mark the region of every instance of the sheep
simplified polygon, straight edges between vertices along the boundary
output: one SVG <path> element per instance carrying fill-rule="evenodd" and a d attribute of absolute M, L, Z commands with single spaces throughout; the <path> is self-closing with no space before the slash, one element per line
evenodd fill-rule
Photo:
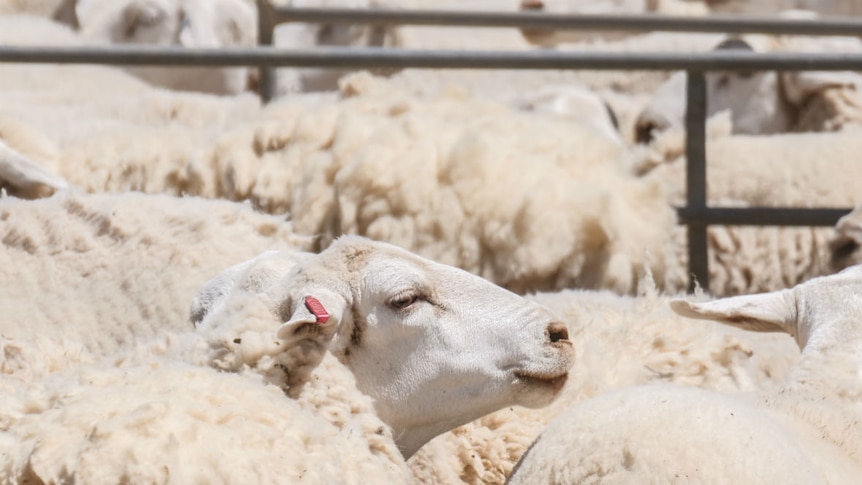
<path fill-rule="evenodd" d="M 749 206 L 774 207 L 852 207 L 858 203 L 860 187 L 855 178 L 845 176 L 857 169 L 856 154 L 860 148 L 855 129 L 836 133 L 810 133 L 763 136 L 738 135 L 709 138 L 707 145 L 708 186 L 707 201 L 712 206 L 744 207 Z M 757 227 L 713 226 L 708 229 L 710 277 L 710 291 L 717 296 L 763 292 L 795 285 L 813 277 L 832 273 L 836 269 L 832 261 L 852 227 Z M 685 158 L 677 158 L 672 162 L 659 165 L 649 173 L 664 180 L 672 205 L 685 205 Z M 677 261 L 688 261 L 684 251 L 685 234 L 679 230 L 674 235 Z M 858 255 L 850 255 L 843 266 L 859 263 Z M 671 281 L 683 281 L 684 273 L 669 275 Z M 755 159 L 757 163 L 740 162 Z"/>
<path fill-rule="evenodd" d="M 474 99 L 455 89 L 418 99 L 395 83 L 363 74 L 344 79 L 341 99 L 286 99 L 247 114 L 250 122 L 223 120 L 224 125 L 202 131 L 203 118 L 181 119 L 162 128 L 138 129 L 168 115 L 137 114 L 145 119 L 90 135 L 85 142 L 73 139 L 44 153 L 64 154 L 45 159 L 18 147 L 21 152 L 85 191 L 137 190 L 247 200 L 264 212 L 292 214 L 299 233 L 322 235 L 317 244 L 318 251 L 339 234 L 352 233 L 392 242 L 431 258 L 469 270 L 517 292 L 571 288 L 607 288 L 631 294 L 641 273 L 651 268 L 660 287 L 672 292 L 687 286 L 684 232 L 676 229 L 673 205 L 682 203 L 682 166 L 678 160 L 645 177 L 631 177 L 627 154 L 617 142 L 594 136 L 594 129 L 579 123 L 516 111 L 506 105 Z M 776 175 L 793 181 L 786 162 L 810 153 L 812 163 L 822 156 L 818 141 L 802 135 L 761 142 L 731 136 L 710 142 L 710 187 L 727 190 L 710 193 L 710 203 L 785 205 L 855 205 L 857 192 L 852 177 L 834 178 L 844 172 L 814 164 L 807 168 L 818 185 L 780 192 L 773 190 Z M 713 228 L 713 290 L 717 295 L 768 290 L 793 284 L 822 273 L 828 244 L 830 230 L 779 229 L 770 236 L 747 236 L 757 229 L 735 228 L 729 231 Z M 225 100 L 196 100 L 170 93 L 154 93 L 148 109 L 174 110 L 177 102 L 213 116 L 235 105 Z M 850 134 L 831 134 L 833 149 L 854 153 L 855 142 Z M 489 185 L 472 183 L 486 177 L 505 184 L 506 204 L 495 203 L 500 191 Z M 525 235 L 545 233 L 553 229 L 560 247 L 548 247 L 544 239 Z M 729 162 L 755 155 L 771 169 Z M 831 156 L 833 168 L 855 159 L 838 151 Z M 499 179 L 499 160 L 507 160 L 513 177 Z M 63 134 L 67 123 L 61 121 L 46 143 Z M 579 207 L 578 211 L 552 212 L 542 207 Z M 795 254 L 793 258 L 775 258 L 779 254 Z M 74 129 L 89 129 L 83 121 Z"/>
<path fill-rule="evenodd" d="M 369 451 L 380 456 L 366 468 L 383 461 L 390 473 L 404 463 L 394 459 L 385 442 L 393 442 L 405 459 L 437 434 L 506 405 L 545 406 L 560 392 L 573 358 L 566 330 L 546 309 L 461 270 L 431 262 L 393 246 L 356 237 L 343 237 L 319 255 L 298 255 L 292 250 L 265 253 L 206 283 L 192 307 L 199 320 L 195 333 L 171 331 L 155 342 L 109 355 L 105 360 L 50 373 L 33 383 L 33 374 L 40 374 L 38 350 L 7 341 L 5 353 L 14 357 L 0 385 L 13 389 L 16 400 L 0 410 L 0 420 L 11 448 L 0 468 L 15 479 L 31 473 L 43 480 L 66 476 L 79 480 L 92 476 L 108 483 L 126 475 L 159 482 L 173 476 L 201 476 L 200 464 L 224 455 L 225 449 L 244 448 L 239 472 L 251 469 L 259 476 L 272 476 L 284 468 L 295 477 L 297 464 L 305 464 L 331 441 L 352 438 L 346 445 L 366 453 L 344 452 L 345 470 L 335 464 L 317 472 L 336 481 L 361 469 Z M 194 444 L 191 464 L 179 463 L 168 450 L 184 453 L 183 438 L 211 436 L 226 423 L 235 423 L 255 440 L 237 443 L 232 435 Z M 298 420 L 310 419 L 282 396 L 282 411 L 273 414 L 256 409 L 257 398 L 266 401 L 263 409 L 272 409 L 276 388 L 296 397 L 297 404 L 323 417 L 292 430 Z M 283 454 L 288 466 L 268 466 L 273 450 Z M 353 387 L 368 396 L 354 404 Z M 253 451 L 272 446 L 259 462 Z M 226 476 L 224 467 L 216 467 L 209 476 Z M 216 405 L 201 409 L 200 395 Z M 343 423 L 333 433 L 324 421 Z M 262 434 L 257 428 L 268 423 L 274 430 Z M 105 418 L 92 430 L 94 413 Z M 280 434 L 296 437 L 275 445 Z M 201 383 L 187 390 L 189 379 Z M 70 434 L 70 428 L 90 431 Z M 228 372 L 212 373 L 207 366 Z M 372 416 L 367 406 L 374 397 Z"/>
<path fill-rule="evenodd" d="M 141 339 L 151 338 L 166 328 L 186 328 L 188 304 L 200 286 L 226 265 L 237 263 L 265 250 L 289 247 L 308 249 L 312 244 L 310 239 L 297 234 L 283 217 L 259 214 L 246 205 L 191 197 L 182 198 L 134 193 L 88 195 L 63 189 L 50 198 L 30 201 L 8 197 L 0 198 L 0 280 L 4 289 L 0 297 L 4 315 L 0 333 L 21 339 L 37 331 L 63 339 L 84 336 L 86 349 L 104 354 Z"/>
<path fill-rule="evenodd" d="M 661 383 L 695 387 L 721 392 L 751 392 L 776 386 L 784 377 L 800 354 L 795 343 L 787 334 L 756 334 L 714 323 L 701 324 L 675 314 L 668 304 L 672 297 L 659 293 L 648 279 L 643 281 L 638 296 L 621 296 L 607 291 L 571 290 L 531 295 L 526 297 L 551 309 L 566 324 L 575 348 L 577 361 L 558 399 L 544 409 L 507 408 L 483 417 L 432 440 L 407 462 L 411 472 L 420 483 L 498 484 L 504 482 L 521 456 L 547 425 L 573 404 L 630 386 Z"/>
<path fill-rule="evenodd" d="M 850 124 L 858 124 L 860 118 L 854 118 L 862 101 L 858 95 L 862 82 L 862 77 L 853 72 L 784 72 L 765 71 L 761 72 L 710 72 L 706 74 L 707 117 L 725 110 L 731 110 L 733 132 L 740 134 L 771 134 L 795 131 L 834 131 Z M 653 98 L 638 116 L 635 126 L 635 139 L 640 143 L 650 143 L 661 131 L 684 128 L 686 73 L 677 71 L 657 90 Z M 857 39 L 826 38 L 822 39 L 803 38 L 798 39 L 763 36 L 746 36 L 742 38 L 730 37 L 717 45 L 716 50 L 822 52 L 829 51 L 862 52 L 862 43 Z"/>
<path fill-rule="evenodd" d="M 830 268 L 833 272 L 837 272 L 862 261 L 862 254 L 859 249 L 862 244 L 862 205 L 857 205 L 851 212 L 839 219 L 835 227 L 836 234 L 830 241 Z"/>
<path fill-rule="evenodd" d="M 278 362 L 289 370 L 273 379 L 285 379 L 289 389 L 306 380 L 305 369 L 292 363 L 294 357 L 315 366 L 330 340 L 329 351 L 352 370 L 360 390 L 374 397 L 377 414 L 392 428 L 397 445 L 407 459 L 435 435 L 507 405 L 516 404 L 534 407 L 547 405 L 565 382 L 572 354 L 566 326 L 553 320 L 549 311 L 469 273 L 414 256 L 398 247 L 355 236 L 343 236 L 318 255 L 296 261 L 294 252 L 267 253 L 228 271 L 202 288 L 203 297 L 195 300 L 192 312 L 199 320 L 198 327 L 209 330 L 230 347 L 243 327 L 235 322 L 253 321 L 262 307 L 282 325 L 275 331 L 280 340 L 298 346 L 296 353 L 279 352 L 289 362 Z M 263 339 L 249 343 L 241 335 L 240 356 L 254 359 L 255 353 L 271 353 L 272 344 Z M 230 358 L 215 357 L 231 370 L 246 363 L 231 351 Z M 261 306 L 248 302 L 262 299 Z M 227 336 L 219 326 L 228 326 Z"/>
<path fill-rule="evenodd" d="M 359 74 L 345 81 L 343 100 L 283 100 L 268 106 L 251 122 L 204 129 L 182 119 L 163 127 L 152 126 L 159 117 L 136 112 L 145 119 L 88 134 L 86 140 L 65 139 L 64 130 L 91 130 L 84 121 L 68 129 L 66 121 L 55 121 L 58 127 L 21 108 L 22 121 L 14 123 L 19 130 L 48 126 L 45 153 L 64 154 L 40 159 L 34 150 L 22 152 L 65 178 L 69 184 L 90 192 L 134 190 L 251 201 L 260 211 L 291 215 L 299 233 L 321 235 L 317 249 L 321 249 L 337 235 L 353 233 L 393 242 L 431 258 L 475 272 L 512 290 L 566 287 L 574 283 L 595 287 L 611 287 L 629 293 L 648 260 L 655 261 L 655 273 L 661 273 L 666 231 L 660 225 L 672 226 L 675 215 L 665 201 L 659 184 L 625 176 L 620 143 L 595 136 L 595 129 L 586 124 L 518 111 L 504 104 L 471 99 L 454 90 L 426 100 L 412 98 L 409 92 L 393 90 L 386 81 Z M 514 195 L 505 206 L 477 202 L 495 199 L 497 191 L 489 186 L 472 187 L 473 180 L 494 167 L 500 157 L 507 157 L 514 170 L 533 170 L 530 180 L 513 175 L 504 181 Z M 558 216 L 542 211 L 542 203 L 584 207 L 584 211 L 565 215 L 567 234 L 553 250 L 529 234 L 537 228 L 553 225 Z M 172 93 L 155 93 L 148 110 L 188 98 Z M 397 157 L 400 163 L 386 167 L 387 177 L 372 179 L 369 165 Z M 529 187 L 554 184 L 556 191 L 543 191 L 541 203 Z M 627 206 L 650 215 L 630 220 Z M 522 236 L 533 244 L 515 244 L 509 234 Z M 548 172 L 535 172 L 528 163 L 543 163 Z M 235 105 L 211 102 L 212 111 Z M 498 135 L 512 138 L 503 145 L 493 140 Z M 435 175 L 420 179 L 410 175 L 421 172 Z M 534 254 L 543 254 L 539 264 L 533 261 Z M 406 176 L 411 185 L 398 186 Z"/>
<path fill-rule="evenodd" d="M 619 122 L 614 111 L 599 95 L 584 87 L 573 85 L 549 85 L 540 89 L 528 92 L 514 102 L 524 109 L 570 118 L 589 125 L 595 129 L 597 135 L 604 137 L 615 143 L 623 145 L 623 140 L 619 132 Z"/>
<path fill-rule="evenodd" d="M 322 235 L 315 249 L 323 249 L 335 236 L 353 233 L 395 243 L 430 258 L 469 270 L 517 292 L 583 287 L 633 293 L 640 274 L 651 268 L 660 287 L 672 292 L 687 286 L 684 232 L 676 229 L 673 206 L 683 202 L 683 168 L 678 160 L 642 178 L 628 174 L 627 155 L 619 143 L 594 136 L 594 129 L 579 123 L 515 111 L 502 104 L 473 99 L 454 89 L 423 100 L 394 88 L 393 82 L 356 74 L 344 80 L 341 100 L 283 100 L 266 107 L 253 122 L 236 124 L 217 135 L 172 125 L 165 128 L 113 130 L 90 138 L 84 146 L 64 146 L 64 160 L 36 160 L 86 191 L 137 190 L 248 200 L 263 212 L 291 214 L 300 233 Z M 822 155 L 819 139 L 798 135 L 769 141 L 734 137 L 717 138 L 709 144 L 711 203 L 770 205 L 855 205 L 857 192 L 853 177 L 840 177 L 839 164 L 852 164 L 856 141 L 850 133 L 828 135 L 833 151 L 831 169 L 815 163 Z M 769 236 L 744 235 L 761 230 L 745 228 L 713 229 L 713 290 L 718 295 L 776 289 L 823 273 L 830 230 L 778 229 Z M 793 159 L 801 159 L 792 166 L 808 171 L 817 186 L 788 185 L 788 191 L 775 191 L 774 178 L 796 180 L 786 164 Z M 496 203 L 501 185 L 473 184 L 487 177 L 505 185 L 506 204 Z M 545 238 L 526 236 L 553 230 L 560 247 L 548 247 Z M 499 179 L 499 160 L 506 160 L 512 177 Z M 756 155 L 764 167 L 736 162 Z M 578 211 L 547 211 L 546 207 L 579 207 Z M 794 258 L 776 258 L 780 254 L 794 254 Z M 165 140 L 168 132 L 183 134 Z"/>
<path fill-rule="evenodd" d="M 703 3 L 689 0 L 593 0 L 589 1 L 567 0 L 522 0 L 519 7 L 521 11 L 560 14 L 568 13 L 589 14 L 593 15 L 600 14 L 635 14 L 656 13 L 673 15 L 696 16 L 706 15 L 709 11 Z M 534 44 L 547 47 L 569 42 L 579 42 L 596 38 L 609 39 L 628 37 L 635 33 L 628 31 L 615 32 L 601 31 L 565 30 L 556 31 L 549 30 L 522 29 L 522 33 L 528 41 Z"/>
<path fill-rule="evenodd" d="M 212 48 L 228 46 L 250 46 L 255 44 L 255 9 L 245 0 L 126 0 L 122 2 L 103 0 L 76 0 L 74 5 L 75 21 L 82 37 L 92 42 L 118 44 L 150 44 L 180 46 L 190 48 Z M 144 66 L 125 68 L 130 72 L 154 85 L 177 90 L 195 91 L 226 95 L 241 93 L 247 89 L 249 73 L 246 67 L 218 68 L 205 68 Z"/>
<path fill-rule="evenodd" d="M 653 481 L 665 483 L 679 480 L 705 482 L 720 480 L 735 483 L 853 483 L 862 471 L 858 456 L 862 447 L 860 422 L 859 339 L 858 317 L 862 308 L 862 266 L 854 266 L 838 274 L 814 279 L 788 290 L 702 302 L 675 299 L 670 306 L 678 313 L 693 318 L 707 319 L 759 332 L 786 332 L 794 338 L 801 349 L 801 356 L 779 388 L 748 394 L 724 394 L 706 390 L 665 385 L 628 388 L 575 405 L 548 426 L 526 454 L 510 478 L 509 484 L 597 481 Z"/>
<path fill-rule="evenodd" d="M 330 24 L 285 23 L 276 26 L 273 33 L 273 44 L 280 48 L 302 48 L 334 46 L 391 47 L 400 45 L 399 29 L 393 26 L 375 26 L 342 24 L 336 23 Z M 300 92 L 317 92 L 338 90 L 338 79 L 352 70 L 325 68 L 282 68 L 276 70 L 277 77 L 276 94 L 282 96 Z M 385 6 L 380 0 L 289 0 L 288 4 L 293 7 L 304 8 L 340 8 L 371 9 Z"/>
<path fill-rule="evenodd" d="M 0 15 L 22 14 L 26 13 L 40 16 L 49 17 L 56 15 L 63 7 L 67 0 L 4 0 L 0 2 Z"/>
<path fill-rule="evenodd" d="M 430 258 L 466 269 L 516 291 L 582 285 L 586 287 L 612 287 L 628 293 L 650 257 L 661 273 L 665 233 L 658 225 L 673 226 L 674 216 L 656 183 L 624 177 L 619 144 L 594 136 L 592 129 L 550 118 L 512 111 L 501 104 L 474 101 L 456 92 L 442 94 L 429 101 L 408 98 L 367 77 L 353 77 L 345 88 L 348 100 L 290 117 L 271 138 L 278 139 L 272 152 L 250 153 L 244 148 L 262 132 L 245 131 L 217 146 L 213 163 L 221 193 L 230 198 L 250 198 L 267 212 L 291 212 L 299 232 L 323 235 L 320 247 L 339 234 L 358 234 L 399 244 Z M 564 220 L 569 242 L 551 248 L 544 241 L 530 250 L 528 234 L 541 233 L 541 227 L 558 226 Z M 582 208 L 565 216 L 544 211 L 545 204 Z M 627 219 L 631 213 L 625 206 L 649 212 L 652 224 L 642 225 L 643 218 Z M 508 194 L 506 204 L 492 202 L 501 191 Z M 494 187 L 478 182 L 490 177 L 497 181 Z M 510 168 L 500 170 L 502 159 Z"/>

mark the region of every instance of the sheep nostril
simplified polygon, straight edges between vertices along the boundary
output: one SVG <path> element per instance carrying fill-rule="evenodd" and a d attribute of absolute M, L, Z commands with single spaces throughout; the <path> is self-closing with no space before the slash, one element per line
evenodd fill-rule
<path fill-rule="evenodd" d="M 568 336 L 569 337 L 567 328 L 564 324 L 560 323 L 553 323 L 548 326 L 548 335 L 551 343 L 555 343 L 564 340 L 568 340 Z"/>
<path fill-rule="evenodd" d="M 540 10 L 544 9 L 544 3 L 540 0 L 523 0 L 520 5 L 521 9 L 526 10 Z"/>

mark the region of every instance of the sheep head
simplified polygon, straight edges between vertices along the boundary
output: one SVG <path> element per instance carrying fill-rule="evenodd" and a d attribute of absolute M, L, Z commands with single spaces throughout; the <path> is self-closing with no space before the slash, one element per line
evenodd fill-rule
<path fill-rule="evenodd" d="M 236 370 L 251 363 L 274 362 L 265 373 L 279 369 L 292 396 L 328 350 L 353 372 L 358 388 L 375 399 L 375 407 L 381 419 L 392 427 L 398 446 L 407 458 L 434 436 L 507 405 L 543 406 L 553 401 L 564 383 L 574 355 L 565 325 L 557 323 L 549 311 L 466 271 L 427 260 L 394 246 L 354 236 L 341 237 L 319 255 L 296 256 L 295 252 L 273 252 L 228 270 L 205 286 L 193 304 L 192 313 L 200 332 L 209 333 L 221 349 L 214 360 L 216 365 Z M 248 338 L 254 349 L 242 349 Z M 258 335 L 250 336 L 252 326 Z"/>

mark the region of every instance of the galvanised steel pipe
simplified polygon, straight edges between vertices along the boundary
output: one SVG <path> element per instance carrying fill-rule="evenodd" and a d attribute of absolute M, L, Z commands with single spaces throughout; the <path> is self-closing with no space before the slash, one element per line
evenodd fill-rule
<path fill-rule="evenodd" d="M 715 207 L 683 207 L 677 209 L 679 221 L 684 224 L 696 223 L 714 225 L 764 225 L 787 226 L 834 226 L 840 218 L 850 212 L 853 208 L 795 208 L 751 207 L 737 208 Z"/>
<path fill-rule="evenodd" d="M 689 70 L 687 76 L 685 125 L 686 123 L 686 155 L 687 159 L 686 178 L 686 207 L 695 210 L 704 210 L 706 206 L 706 188 L 707 184 L 706 167 L 706 139 L 707 97 L 706 82 L 704 72 Z M 707 224 L 697 220 L 687 222 L 689 269 L 689 290 L 693 291 L 698 283 L 705 291 L 709 291 L 708 244 L 707 233 Z"/>
<path fill-rule="evenodd" d="M 553 14 L 539 11 L 507 12 L 412 10 L 308 8 L 276 7 L 272 14 L 276 22 L 341 23 L 361 24 L 426 25 L 467 27 L 499 27 L 522 28 L 533 30 L 604 30 L 733 33 L 757 33 L 801 35 L 862 36 L 862 19 L 838 17 L 822 17 L 814 19 L 780 19 L 776 18 L 731 16 L 689 17 L 650 14 L 622 15 Z"/>
<path fill-rule="evenodd" d="M 281 49 L 273 47 L 198 49 L 172 47 L 112 45 L 114 46 L 60 47 L 0 46 L 0 62 L 127 65 L 228 66 L 262 66 L 356 68 L 441 68 L 486 69 L 580 69 L 605 70 L 684 70 L 707 71 L 730 70 L 773 70 L 786 71 L 809 70 L 833 71 L 844 70 L 862 70 L 862 53 L 763 53 L 720 51 L 689 53 L 629 53 L 538 51 L 460 51 L 360 48 Z"/>

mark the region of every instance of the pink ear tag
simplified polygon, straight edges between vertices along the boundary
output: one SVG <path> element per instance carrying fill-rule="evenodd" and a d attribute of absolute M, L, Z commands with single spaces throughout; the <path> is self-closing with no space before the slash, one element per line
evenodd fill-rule
<path fill-rule="evenodd" d="M 324 324 L 327 322 L 330 316 L 319 300 L 311 296 L 305 296 L 305 305 L 310 312 L 317 318 L 317 323 Z"/>

